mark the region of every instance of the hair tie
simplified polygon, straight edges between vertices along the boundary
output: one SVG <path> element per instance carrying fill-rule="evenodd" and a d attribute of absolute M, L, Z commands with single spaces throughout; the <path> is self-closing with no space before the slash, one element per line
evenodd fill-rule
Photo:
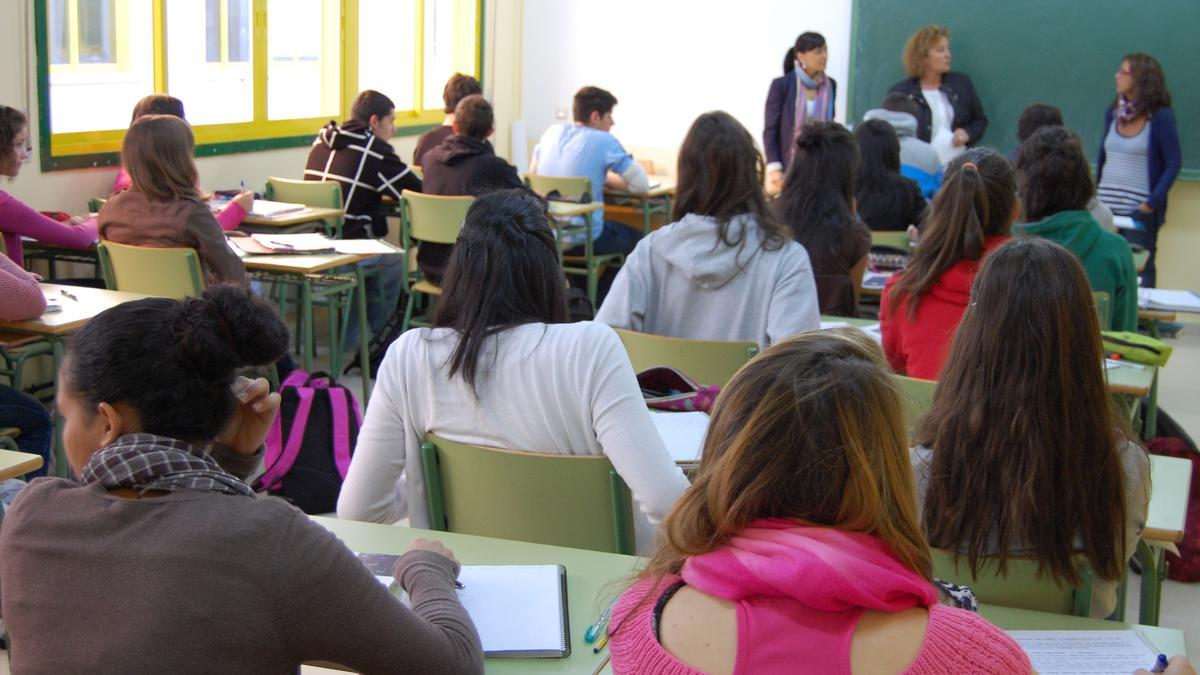
<path fill-rule="evenodd" d="M 961 164 L 961 169 L 964 170 L 968 169 L 968 168 L 976 170 L 978 172 L 979 168 L 975 163 L 968 161 Z"/>

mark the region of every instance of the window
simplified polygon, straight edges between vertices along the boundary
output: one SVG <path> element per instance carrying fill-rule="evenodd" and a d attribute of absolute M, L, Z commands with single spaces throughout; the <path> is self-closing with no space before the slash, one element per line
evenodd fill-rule
<path fill-rule="evenodd" d="M 38 39 L 39 97 L 46 114 L 40 114 L 42 170 L 114 164 L 134 103 L 151 92 L 167 93 L 182 99 L 202 154 L 307 145 L 320 126 L 332 118 L 344 118 L 357 91 L 368 87 L 384 91 L 397 105 L 397 128 L 415 131 L 441 121 L 443 84 L 455 71 L 479 75 L 481 0 L 35 0 Z"/>

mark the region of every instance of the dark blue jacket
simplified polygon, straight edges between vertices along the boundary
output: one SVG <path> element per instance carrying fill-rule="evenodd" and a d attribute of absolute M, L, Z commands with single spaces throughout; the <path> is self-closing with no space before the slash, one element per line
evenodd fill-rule
<path fill-rule="evenodd" d="M 1151 194 L 1146 203 L 1153 209 L 1151 224 L 1160 225 L 1164 222 L 1167 205 L 1167 195 L 1181 168 L 1181 150 L 1175 115 L 1171 108 L 1161 108 L 1150 117 L 1151 127 L 1148 163 Z M 1113 108 L 1109 107 L 1105 115 L 1104 133 L 1101 137 L 1097 165 L 1097 173 L 1096 180 L 1099 185 L 1106 159 L 1104 141 L 1113 123 L 1114 115 Z"/>
<path fill-rule="evenodd" d="M 949 72 L 944 74 L 940 89 L 945 92 L 954 112 L 951 127 L 952 131 L 959 128 L 965 129 L 969 137 L 968 145 L 972 146 L 978 144 L 985 132 L 989 121 L 984 111 L 980 100 L 969 77 L 963 73 Z M 927 142 L 931 142 L 932 111 L 922 92 L 922 88 L 918 78 L 909 78 L 897 83 L 889 89 L 888 94 L 897 93 L 908 96 L 918 107 L 917 119 L 918 123 L 917 137 Z"/>
<path fill-rule="evenodd" d="M 786 151 L 794 140 L 795 114 L 797 91 L 797 78 L 794 72 L 786 72 L 782 77 L 776 78 L 771 83 L 765 106 L 765 118 L 763 136 L 763 145 L 768 163 L 779 162 L 786 168 Z M 837 82 L 830 76 L 831 94 L 830 105 L 831 111 L 836 104 Z"/>

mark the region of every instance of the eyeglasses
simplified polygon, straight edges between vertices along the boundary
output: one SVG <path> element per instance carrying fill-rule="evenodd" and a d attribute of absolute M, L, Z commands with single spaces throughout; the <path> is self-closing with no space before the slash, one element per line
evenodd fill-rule
<path fill-rule="evenodd" d="M 1132 76 L 1133 74 L 1131 70 L 1127 69 L 1121 69 L 1117 71 L 1118 76 L 1119 75 L 1126 76 Z"/>

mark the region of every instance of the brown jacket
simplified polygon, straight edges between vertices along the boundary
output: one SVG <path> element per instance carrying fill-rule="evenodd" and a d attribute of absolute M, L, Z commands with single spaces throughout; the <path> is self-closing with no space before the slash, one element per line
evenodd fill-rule
<path fill-rule="evenodd" d="M 224 283 L 245 284 L 245 269 L 241 261 L 228 247 L 222 229 L 206 204 L 198 199 L 179 198 L 168 201 L 154 200 L 135 188 L 129 188 L 113 196 L 100 210 L 98 220 L 100 239 L 123 244 L 152 247 L 178 247 L 191 248 L 197 251 L 207 284 Z"/>

